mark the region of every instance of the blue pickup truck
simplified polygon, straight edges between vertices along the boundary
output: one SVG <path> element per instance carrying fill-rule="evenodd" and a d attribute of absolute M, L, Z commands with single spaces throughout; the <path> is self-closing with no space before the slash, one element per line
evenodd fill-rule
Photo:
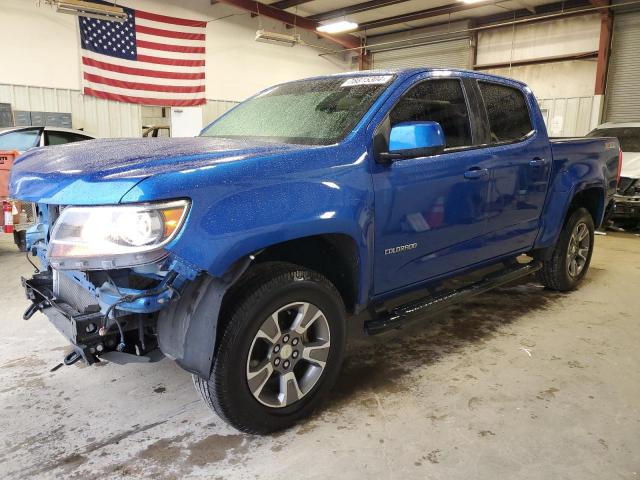
<path fill-rule="evenodd" d="M 11 178 L 11 197 L 38 203 L 39 223 L 28 232 L 28 247 L 40 264 L 32 278 L 22 280 L 30 303 L 24 319 L 41 310 L 73 346 L 64 363 L 149 361 L 158 349 L 194 375 L 194 383 L 208 405 L 223 419 L 243 431 L 263 434 L 287 427 L 310 413 L 331 388 L 339 374 L 345 344 L 346 322 L 357 314 L 366 317 L 365 330 L 372 336 L 433 315 L 449 305 L 534 272 L 546 287 L 564 292 L 576 288 L 587 273 L 594 243 L 594 231 L 616 189 L 622 160 L 616 138 L 550 139 L 531 89 L 519 82 L 476 72 L 427 68 L 342 74 L 292 82 L 270 88 L 242 103 L 203 130 L 199 137 L 186 139 L 103 139 L 30 151 L 16 161 Z"/>

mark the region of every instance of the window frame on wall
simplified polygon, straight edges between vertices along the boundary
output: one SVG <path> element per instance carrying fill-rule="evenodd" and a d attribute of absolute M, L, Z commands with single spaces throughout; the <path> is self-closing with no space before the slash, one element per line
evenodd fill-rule
<path fill-rule="evenodd" d="M 476 79 L 476 93 L 481 103 L 484 114 L 484 118 L 488 131 L 487 146 L 498 146 L 515 144 L 523 142 L 534 136 L 537 132 L 535 123 L 532 117 L 532 113 L 528 98 L 520 88 L 499 81 L 488 79 Z M 517 138 L 511 139 L 494 141 L 491 136 L 492 132 L 492 128 L 488 110 L 484 95 L 482 91 L 481 84 L 485 84 L 505 88 L 517 92 L 522 99 L 526 109 L 528 121 L 531 128 L 527 133 Z"/>

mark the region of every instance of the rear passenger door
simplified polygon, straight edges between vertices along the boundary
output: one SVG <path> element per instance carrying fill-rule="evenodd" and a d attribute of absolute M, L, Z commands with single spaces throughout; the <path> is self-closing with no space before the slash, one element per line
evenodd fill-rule
<path fill-rule="evenodd" d="M 497 255 L 528 250 L 533 244 L 539 228 L 540 219 L 546 196 L 551 168 L 551 152 L 546 130 L 536 130 L 535 125 L 543 125 L 533 95 L 526 96 L 520 88 L 492 81 L 478 81 L 477 85 L 485 107 L 490 134 L 491 154 L 490 169 L 492 173 L 487 210 L 487 232 Z M 534 122 L 534 114 L 539 117 Z"/>

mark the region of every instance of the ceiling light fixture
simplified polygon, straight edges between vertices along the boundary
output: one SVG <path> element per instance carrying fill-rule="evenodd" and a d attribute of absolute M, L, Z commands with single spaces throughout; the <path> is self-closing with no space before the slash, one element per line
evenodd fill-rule
<path fill-rule="evenodd" d="M 337 22 L 329 23 L 318 26 L 316 30 L 320 32 L 331 34 L 346 32 L 354 30 L 358 28 L 358 23 L 352 22 L 346 20 L 342 20 Z"/>
<path fill-rule="evenodd" d="M 102 4 L 80 0 L 46 0 L 46 3 L 54 5 L 58 13 L 62 13 L 122 23 L 126 22 L 128 18 L 127 13 L 120 7 L 114 5 Z"/>
<path fill-rule="evenodd" d="M 275 44 L 276 45 L 292 47 L 301 42 L 298 35 L 290 35 L 266 31 L 261 29 L 256 32 L 255 41 L 263 43 Z"/>
<path fill-rule="evenodd" d="M 487 0 L 461 0 L 463 3 L 468 4 L 472 4 L 485 2 Z"/>

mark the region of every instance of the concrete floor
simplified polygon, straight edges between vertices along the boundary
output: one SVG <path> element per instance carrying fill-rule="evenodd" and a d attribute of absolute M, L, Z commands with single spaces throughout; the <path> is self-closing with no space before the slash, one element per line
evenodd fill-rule
<path fill-rule="evenodd" d="M 305 423 L 272 437 L 241 436 L 207 410 L 193 389 L 190 376 L 168 360 L 149 365 L 83 367 L 79 364 L 50 372 L 66 351 L 65 341 L 39 313 L 26 323 L 20 319 L 27 304 L 18 284 L 20 275 L 29 275 L 30 267 L 5 235 L 0 235 L 0 477 L 4 479 L 31 478 L 211 478 L 294 478 L 545 479 L 640 479 L 640 259 L 639 236 L 613 234 L 598 237 L 591 270 L 581 290 L 567 295 L 548 292 L 532 282 L 497 291 L 452 310 L 442 317 L 381 338 L 353 340 L 343 374 L 331 400 Z"/>

